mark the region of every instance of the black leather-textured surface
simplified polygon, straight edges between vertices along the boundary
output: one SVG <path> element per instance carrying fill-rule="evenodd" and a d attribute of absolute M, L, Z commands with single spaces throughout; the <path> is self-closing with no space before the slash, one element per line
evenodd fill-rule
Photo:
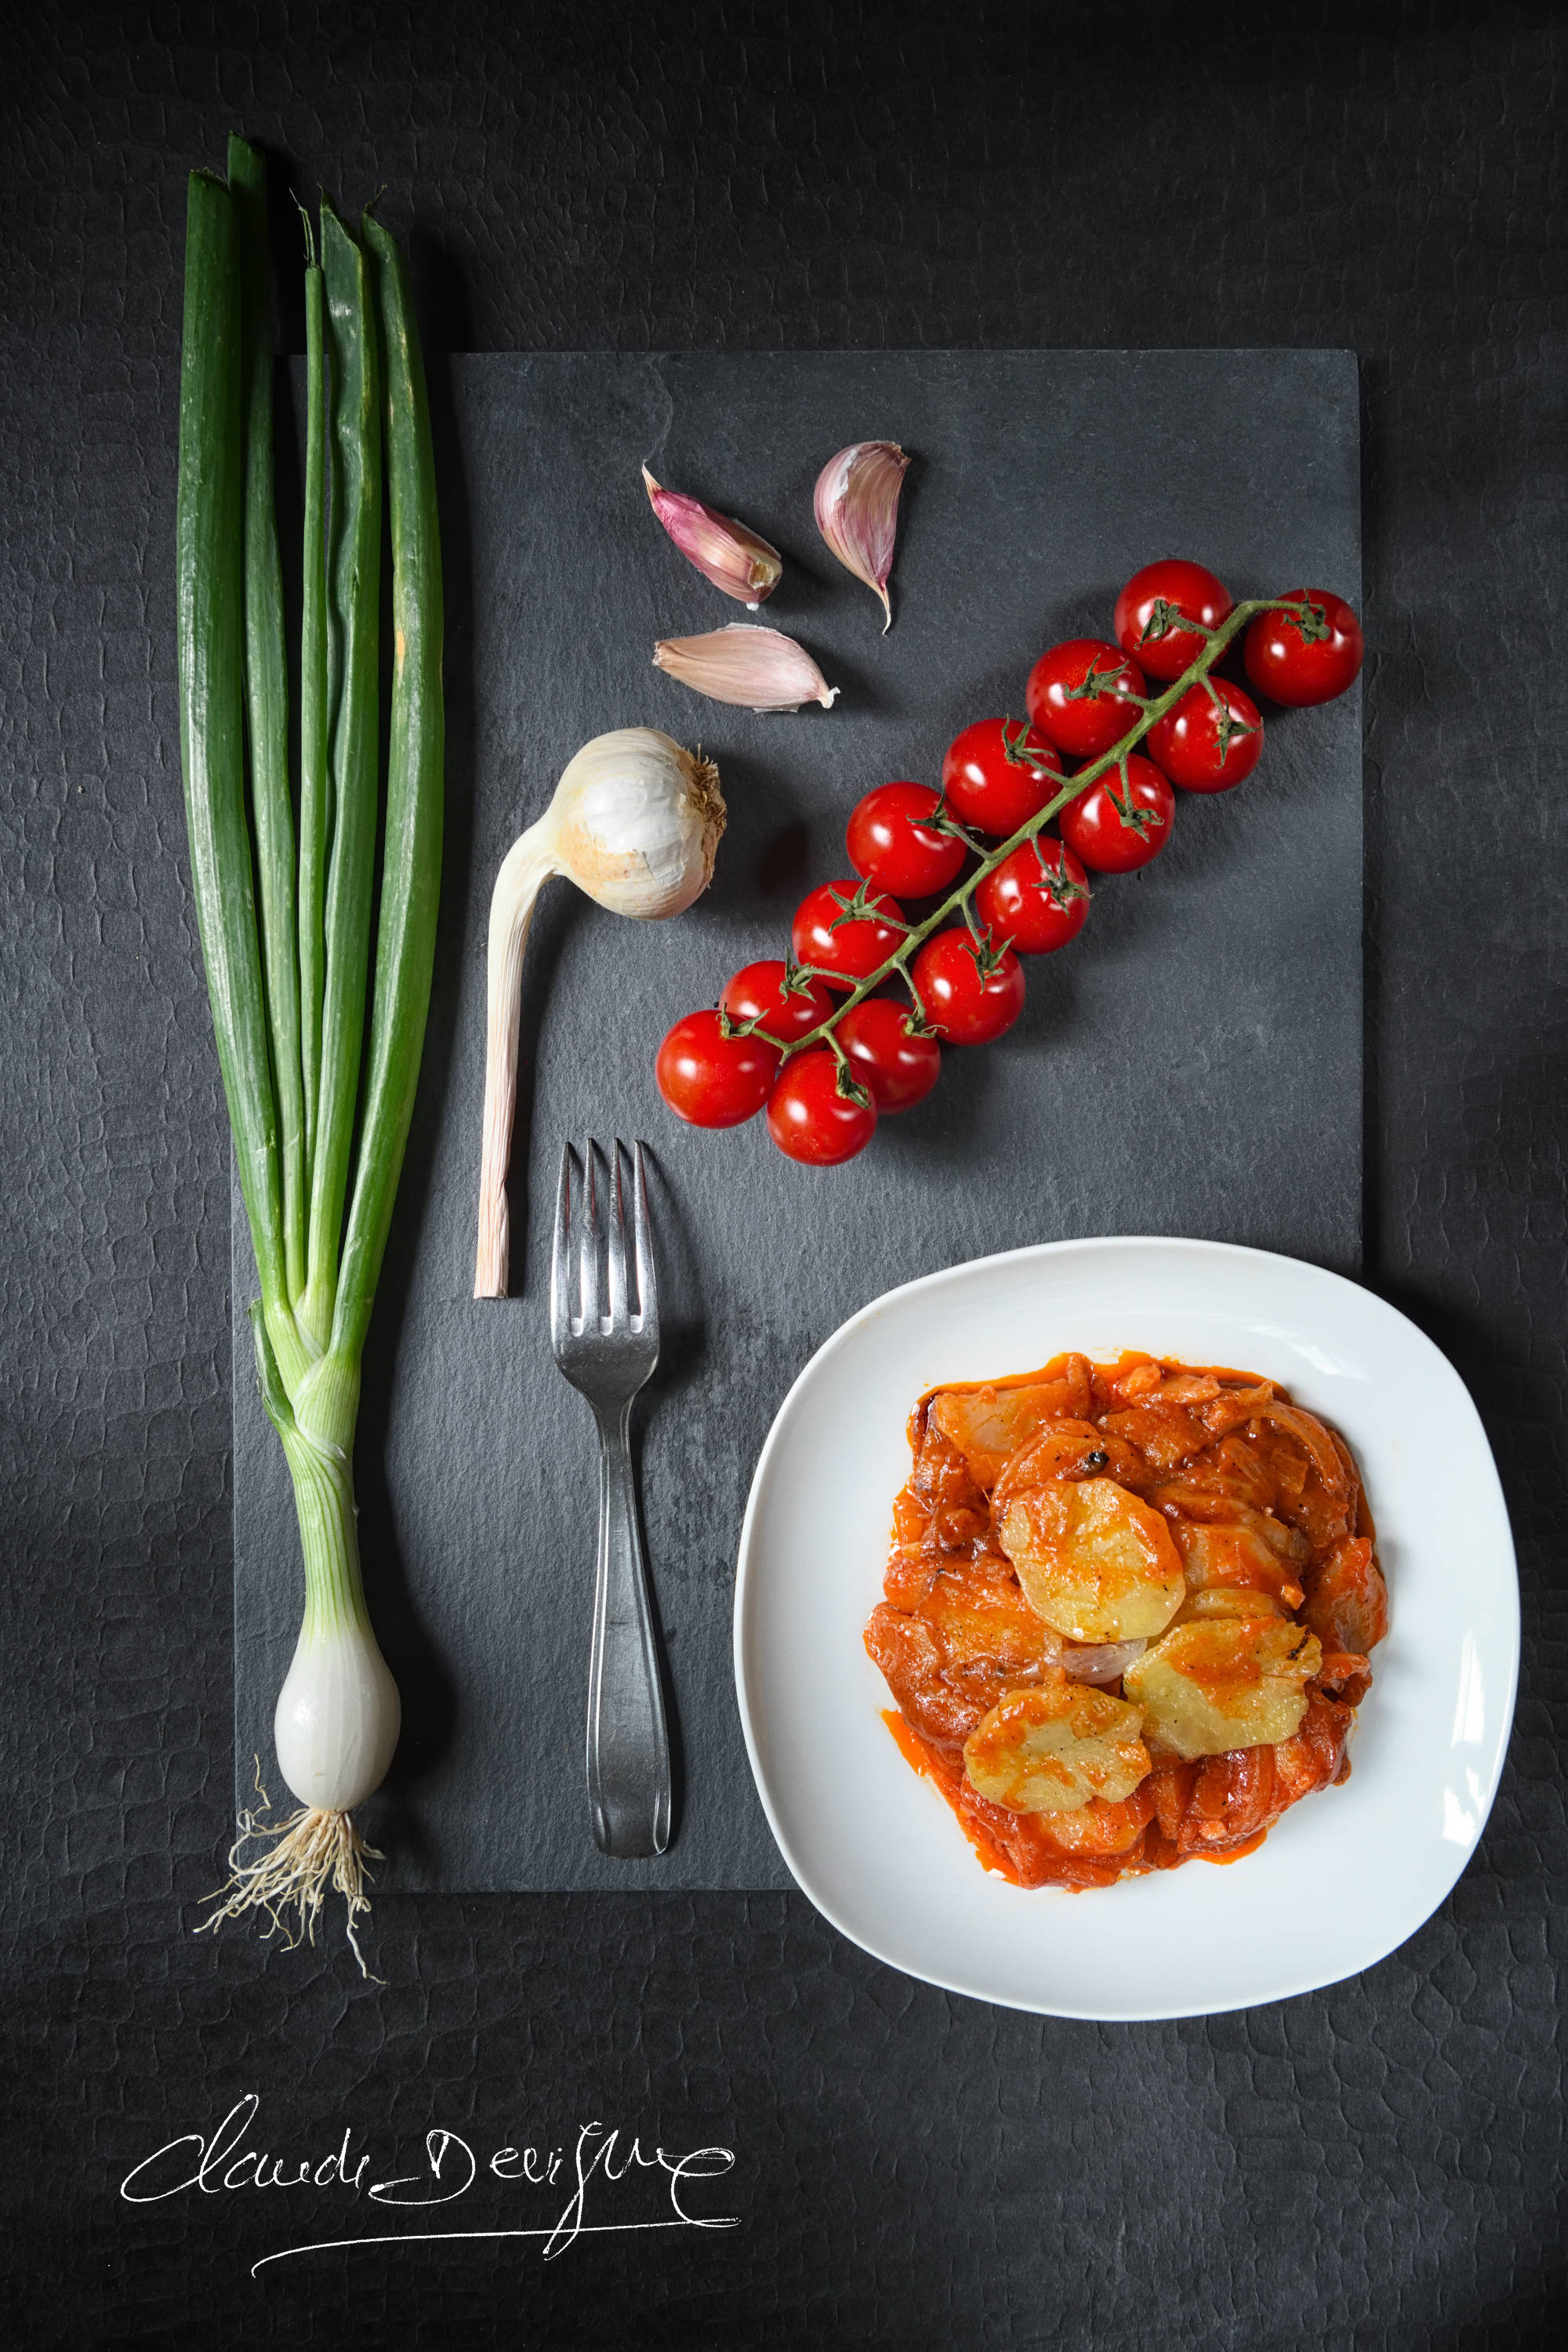
<path fill-rule="evenodd" d="M 5 8 L 0 128 L 0 1370 L 5 1403 L 4 2189 L 11 2333 L 32 2345 L 780 2345 L 1510 2347 L 1552 2342 L 1560 2315 L 1563 1538 L 1563 365 L 1568 332 L 1561 105 L 1568 34 L 1549 6 L 1226 8 L 804 6 L 414 11 L 373 7 Z M 1110 2030 L 1023 2020 L 913 1987 L 840 1943 L 795 1896 L 379 1899 L 379 1990 L 337 1952 L 292 1958 L 186 1934 L 226 1830 L 230 1703 L 226 1143 L 183 876 L 173 681 L 149 653 L 166 641 L 184 173 L 237 122 L 353 200 L 384 178 L 415 244 L 432 334 L 456 347 L 1318 343 L 1363 353 L 1366 608 L 1369 1273 L 1448 1349 L 1481 1402 L 1514 1511 L 1525 1597 L 1525 1672 L 1510 1767 L 1480 1853 L 1437 1918 L 1380 1969 L 1327 1995 L 1211 2023 Z M 130 2164 L 256 2088 L 272 2150 L 316 2154 L 349 2126 L 406 2170 L 431 2125 L 495 2143 L 559 2142 L 595 2117 L 676 2147 L 733 2147 L 732 2233 L 586 2239 L 547 2265 L 526 2242 L 324 2255 L 248 2276 L 250 2261 L 310 2231 L 289 2191 L 121 2201 Z M 474 2190 L 469 2226 L 508 2227 L 500 2191 Z"/>

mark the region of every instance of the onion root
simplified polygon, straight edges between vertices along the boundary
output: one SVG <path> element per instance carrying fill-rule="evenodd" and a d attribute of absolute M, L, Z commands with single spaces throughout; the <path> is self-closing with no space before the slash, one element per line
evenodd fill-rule
<path fill-rule="evenodd" d="M 269 1923 L 265 1934 L 279 1933 L 287 1950 L 315 1940 L 316 1925 L 329 1890 L 343 1895 L 347 1908 L 347 1937 L 363 1977 L 375 1983 L 358 1942 L 358 1922 L 372 1907 L 365 1891 L 368 1861 L 384 1859 L 380 1852 L 367 1844 L 350 1813 L 306 1807 L 278 1822 L 264 1819 L 269 1804 L 262 1789 L 262 1814 L 242 1811 L 228 1859 L 230 1876 L 206 1899 L 220 1906 L 200 1924 L 197 1933 L 254 1912 L 264 1912 Z M 247 1860 L 246 1846 L 270 1840 L 264 1852 Z"/>

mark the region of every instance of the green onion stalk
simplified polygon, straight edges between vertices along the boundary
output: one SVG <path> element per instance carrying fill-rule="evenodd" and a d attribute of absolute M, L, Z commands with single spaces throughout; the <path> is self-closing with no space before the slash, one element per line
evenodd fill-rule
<path fill-rule="evenodd" d="M 307 416 L 297 787 L 291 777 L 285 601 L 273 483 L 273 345 L 263 159 L 237 137 L 228 146 L 227 178 L 193 173 L 188 201 L 176 546 L 182 757 L 194 891 L 222 1077 L 261 1293 L 249 1310 L 259 1388 L 292 1477 L 304 1570 L 303 1623 L 274 1718 L 278 1764 L 300 1809 L 280 1823 L 242 1814 L 219 1906 L 205 1926 L 258 1910 L 293 1941 L 313 1930 L 329 1886 L 344 1895 L 355 1956 L 369 1850 L 352 1817 L 388 1770 L 400 1728 L 399 1695 L 371 1626 L 362 1576 L 352 1466 L 360 1370 L 417 1086 L 436 940 L 443 813 L 442 589 L 433 457 L 424 371 L 403 253 L 367 211 L 357 238 L 322 199 L 319 246 L 306 218 Z M 378 681 L 384 503 L 394 638 L 384 781 Z"/>

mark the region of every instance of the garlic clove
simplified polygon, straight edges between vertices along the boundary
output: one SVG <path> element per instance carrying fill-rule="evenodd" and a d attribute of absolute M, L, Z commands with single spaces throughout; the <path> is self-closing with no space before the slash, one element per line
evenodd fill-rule
<path fill-rule="evenodd" d="M 776 549 L 737 520 L 724 516 L 695 497 L 668 490 L 657 482 L 645 464 L 641 470 L 652 509 L 675 546 L 717 589 L 754 610 L 771 594 L 782 575 L 783 561 Z"/>
<path fill-rule="evenodd" d="M 887 615 L 883 634 L 890 627 L 891 614 L 888 585 L 894 558 L 898 508 L 902 478 L 910 460 L 897 444 L 871 440 L 848 446 L 830 459 L 818 477 L 814 496 L 814 511 L 820 534 L 841 563 L 879 596 Z"/>
<path fill-rule="evenodd" d="M 654 665 L 711 699 L 763 712 L 795 711 L 810 700 L 830 709 L 840 688 L 828 687 L 816 661 L 803 646 L 782 632 L 752 624 L 733 624 L 701 635 L 657 641 L 653 656 Z"/>

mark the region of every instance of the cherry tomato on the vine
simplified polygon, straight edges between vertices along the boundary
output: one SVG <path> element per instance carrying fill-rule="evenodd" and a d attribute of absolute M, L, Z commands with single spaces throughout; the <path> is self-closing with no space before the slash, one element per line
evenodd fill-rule
<path fill-rule="evenodd" d="M 878 1122 L 875 1102 L 843 1091 L 837 1057 L 826 1046 L 808 1049 L 788 1060 L 772 1089 L 767 1105 L 767 1123 L 773 1140 L 787 1157 L 807 1165 L 837 1165 L 858 1154 L 869 1140 Z"/>
<path fill-rule="evenodd" d="M 1027 681 L 1026 699 L 1031 723 L 1069 758 L 1094 759 L 1111 748 L 1135 725 L 1141 714 L 1138 703 L 1129 698 L 1143 698 L 1146 681 L 1142 670 L 1120 647 L 1102 641 L 1084 638 L 1066 641 L 1047 649 L 1036 664 Z"/>
<path fill-rule="evenodd" d="M 854 868 L 881 888 L 906 898 L 925 898 L 942 891 L 954 879 L 964 859 L 963 842 L 924 823 L 939 806 L 939 795 L 928 786 L 910 781 L 892 781 L 864 795 L 851 814 L 847 830 L 847 848 Z"/>
<path fill-rule="evenodd" d="M 1120 770 L 1114 768 L 1063 810 L 1059 823 L 1063 839 L 1089 869 L 1103 872 L 1129 872 L 1149 864 L 1163 846 L 1173 826 L 1174 795 L 1164 775 L 1150 760 L 1132 753 L 1127 759 L 1128 782 L 1125 793 Z"/>
<path fill-rule="evenodd" d="M 743 967 L 729 980 L 720 996 L 720 1008 L 735 1024 L 755 1022 L 782 1042 L 794 1043 L 820 1024 L 832 1010 L 832 998 L 823 982 L 800 977 L 792 987 L 789 983 L 789 967 L 781 960 L 761 960 Z"/>
<path fill-rule="evenodd" d="M 940 931 L 926 941 L 915 959 L 911 977 L 928 1022 L 940 1037 L 956 1044 L 973 1045 L 992 1042 L 1013 1025 L 1024 1007 L 1025 983 L 1021 964 L 1010 949 L 997 958 L 981 949 L 967 928 Z"/>
<path fill-rule="evenodd" d="M 1223 678 L 1198 681 L 1150 731 L 1146 740 L 1149 753 L 1170 781 L 1191 792 L 1211 793 L 1230 790 L 1253 772 L 1263 749 L 1264 727 L 1256 705 L 1243 688 Z"/>
<path fill-rule="evenodd" d="M 1004 840 L 1040 812 L 1060 792 L 1064 781 L 1060 758 L 1054 743 L 1025 721 L 998 718 L 973 722 L 951 743 L 942 761 L 942 792 L 949 807 L 963 824 Z"/>
<path fill-rule="evenodd" d="M 830 987 L 846 991 L 878 969 L 892 953 L 905 934 L 901 908 L 896 899 L 851 877 L 822 884 L 807 895 L 796 911 L 792 929 L 792 949 L 796 962 L 817 968 Z"/>
<path fill-rule="evenodd" d="M 912 1030 L 910 1007 L 894 1000 L 872 996 L 851 1008 L 841 1019 L 837 1034 L 857 1077 L 871 1096 L 879 1114 L 891 1114 L 914 1107 L 930 1093 L 940 1076 L 941 1049 L 936 1038 L 928 1032 Z"/>
<path fill-rule="evenodd" d="M 1204 566 L 1184 559 L 1167 559 L 1142 567 L 1124 586 L 1114 605 L 1113 632 L 1122 650 L 1137 658 L 1147 677 L 1164 682 L 1173 682 L 1203 651 L 1207 640 L 1194 629 L 1180 627 L 1183 618 L 1211 631 L 1217 629 L 1233 610 L 1233 599 L 1222 583 Z"/>
<path fill-rule="evenodd" d="M 1038 836 L 1018 848 L 980 883 L 974 894 L 976 915 L 995 942 L 1025 954 L 1047 953 L 1062 947 L 1078 935 L 1087 919 L 1090 897 L 1084 867 L 1072 850 L 1053 838 Z"/>
<path fill-rule="evenodd" d="M 1301 618 L 1279 610 L 1262 613 L 1249 625 L 1244 642 L 1244 661 L 1249 679 L 1258 690 L 1286 708 L 1310 708 L 1336 698 L 1349 688 L 1362 669 L 1364 647 L 1362 628 L 1352 608 L 1340 597 L 1322 590 L 1286 591 L 1286 600 L 1301 607 Z"/>
<path fill-rule="evenodd" d="M 718 1011 L 703 1010 L 689 1014 L 674 1024 L 658 1048 L 655 1077 L 668 1106 L 689 1124 L 719 1129 L 742 1123 L 762 1108 L 779 1072 L 779 1053 L 752 1035 L 723 1035 Z"/>

